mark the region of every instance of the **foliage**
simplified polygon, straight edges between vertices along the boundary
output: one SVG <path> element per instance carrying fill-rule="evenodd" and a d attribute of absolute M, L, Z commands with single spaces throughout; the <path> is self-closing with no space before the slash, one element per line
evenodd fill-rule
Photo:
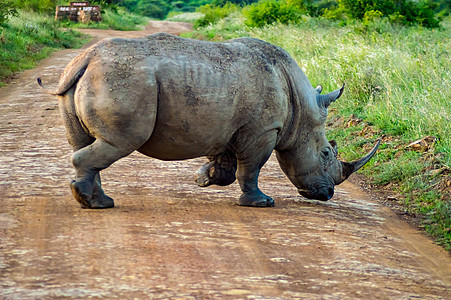
<path fill-rule="evenodd" d="M 230 15 L 230 14 L 239 10 L 239 7 L 230 3 L 228 3 L 222 7 L 208 4 L 199 8 L 198 11 L 203 14 L 203 17 L 198 19 L 195 23 L 194 27 L 201 27 L 216 23 L 218 20 L 223 19 Z"/>
<path fill-rule="evenodd" d="M 368 17 L 369 14 L 377 14 L 389 18 L 390 20 L 406 24 L 419 24 L 431 28 L 438 27 L 440 20 L 436 17 L 434 9 L 439 5 L 431 0 L 421 0 L 417 2 L 410 0 L 398 0 L 394 1 L 384 0 L 338 0 L 339 4 L 339 12 L 347 15 L 354 19 L 363 20 Z"/>
<path fill-rule="evenodd" d="M 245 24 L 251 27 L 262 27 L 269 24 L 278 23 L 284 24 L 295 23 L 299 22 L 305 12 L 302 1 L 284 1 L 264 0 L 266 1 L 261 1 L 248 7 L 244 12 L 245 16 L 247 16 L 247 20 Z"/>
<path fill-rule="evenodd" d="M 225 6 L 228 3 L 243 7 L 247 5 L 249 5 L 253 3 L 258 2 L 258 0 L 214 0 L 210 3 L 214 6 L 219 7 Z"/>
<path fill-rule="evenodd" d="M 168 16 L 169 12 L 194 12 L 196 8 L 202 5 L 208 4 L 211 0 L 124 0 L 118 2 L 118 5 L 125 7 L 129 11 L 141 15 L 148 17 L 160 19 L 164 19 Z"/>
<path fill-rule="evenodd" d="M 224 7 L 228 3 L 232 3 L 238 6 L 244 6 L 243 12 L 247 19 L 245 24 L 251 27 L 260 27 L 278 22 L 284 24 L 301 22 L 303 14 L 315 17 L 323 17 L 327 19 L 340 20 L 350 24 L 355 20 L 361 20 L 365 26 L 372 21 L 385 19 L 392 23 L 408 25 L 420 25 L 431 28 L 438 28 L 442 18 L 435 13 L 440 10 L 443 16 L 450 10 L 451 0 L 421 0 L 417 1 L 411 0 L 398 0 L 394 1 L 384 0 L 309 0 L 262 0 L 256 3 L 251 0 L 232 0 L 232 2 L 224 0 L 213 0 L 207 10 Z M 222 17 L 215 16 L 212 20 L 212 14 L 205 19 L 205 22 L 200 22 L 199 26 L 206 26 L 209 24 L 213 24 Z"/>
<path fill-rule="evenodd" d="M 38 61 L 46 57 L 56 49 L 80 46 L 84 41 L 80 34 L 71 30 L 62 30 L 57 22 L 49 19 L 47 15 L 43 15 L 27 11 L 20 11 L 18 15 L 10 18 L 7 22 L 0 26 L 0 87 L 14 73 L 26 69 L 34 67 Z"/>
<path fill-rule="evenodd" d="M 170 6 L 166 1 L 162 0 L 152 0 L 150 1 L 139 1 L 135 11 L 139 11 L 141 15 L 159 19 L 163 19 L 167 16 L 168 12 L 169 14 Z"/>
<path fill-rule="evenodd" d="M 36 12 L 45 13 L 54 13 L 58 0 L 11 0 L 12 4 L 14 5 L 16 9 L 28 10 Z"/>
<path fill-rule="evenodd" d="M 5 23 L 9 18 L 17 15 L 17 11 L 13 6 L 11 1 L 6 1 L 1 3 L 0 4 L 0 25 Z"/>

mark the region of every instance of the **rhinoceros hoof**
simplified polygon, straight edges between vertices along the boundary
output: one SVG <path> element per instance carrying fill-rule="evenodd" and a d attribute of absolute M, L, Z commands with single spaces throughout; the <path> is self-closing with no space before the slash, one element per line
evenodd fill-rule
<path fill-rule="evenodd" d="M 87 182 L 82 180 L 78 181 L 74 180 L 70 184 L 73 196 L 80 204 L 83 209 L 89 208 L 93 209 L 104 208 L 109 208 L 114 207 L 114 203 L 113 199 L 103 194 L 97 195 L 96 193 L 93 198 L 93 195 L 88 192 L 92 189 L 91 185 Z"/>
<path fill-rule="evenodd" d="M 198 171 L 195 178 L 195 182 L 201 187 L 206 187 L 212 184 L 212 183 L 209 176 L 208 175 L 208 166 L 207 168 L 204 164 Z"/>
<path fill-rule="evenodd" d="M 239 205 L 243 206 L 260 207 L 273 207 L 274 205 L 274 200 L 270 197 L 260 192 L 261 193 L 250 193 L 242 194 L 239 200 Z"/>
<path fill-rule="evenodd" d="M 92 198 L 90 204 L 91 204 L 90 208 L 95 209 L 99 209 L 110 208 L 114 207 L 114 200 L 108 196 L 103 194 L 101 197 L 96 198 Z"/>

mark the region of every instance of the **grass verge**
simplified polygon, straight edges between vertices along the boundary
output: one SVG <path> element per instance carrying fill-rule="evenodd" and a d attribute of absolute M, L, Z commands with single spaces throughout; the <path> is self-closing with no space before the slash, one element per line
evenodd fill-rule
<path fill-rule="evenodd" d="M 389 199 L 403 206 L 407 211 L 421 219 L 424 228 L 446 249 L 451 250 L 451 101 L 451 26 L 449 20 L 445 21 L 441 30 L 419 27 L 403 27 L 380 21 L 363 24 L 359 22 L 345 26 L 331 21 L 306 17 L 297 25 L 273 25 L 258 29 L 245 27 L 243 16 L 238 12 L 184 36 L 219 41 L 244 36 L 256 37 L 282 47 L 290 53 L 306 74 L 313 86 L 321 84 L 327 93 L 346 83 L 346 89 L 342 98 L 331 106 L 327 129 L 328 138 L 337 140 L 342 160 L 353 160 L 363 155 L 372 145 L 375 139 L 381 138 L 383 143 L 377 156 L 361 171 L 371 181 L 390 193 Z"/>
<path fill-rule="evenodd" d="M 41 60 L 47 57 L 56 50 L 64 48 L 72 48 L 81 47 L 87 38 L 75 31 L 71 30 L 63 30 L 58 23 L 54 21 L 47 15 L 25 11 L 20 11 L 18 16 L 12 18 L 2 25 L 0 25 L 0 86 L 3 86 L 13 74 L 28 69 L 32 68 Z"/>
<path fill-rule="evenodd" d="M 28 69 L 32 68 L 41 60 L 47 57 L 54 51 L 64 48 L 76 48 L 81 47 L 89 39 L 73 29 L 80 28 L 90 28 L 124 30 L 138 30 L 143 28 L 148 21 L 148 18 L 143 17 L 131 14 L 120 8 L 115 11 L 107 8 L 103 12 L 103 21 L 98 23 L 92 22 L 87 24 L 75 23 L 67 21 L 63 22 L 57 22 L 53 20 L 53 17 L 48 15 L 24 10 L 19 10 L 19 15 L 11 18 L 6 22 L 0 26 L 0 87 L 6 84 L 13 74 Z"/>

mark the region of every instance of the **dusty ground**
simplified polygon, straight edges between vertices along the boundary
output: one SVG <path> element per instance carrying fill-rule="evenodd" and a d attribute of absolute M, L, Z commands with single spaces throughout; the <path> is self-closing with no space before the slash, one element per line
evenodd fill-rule
<path fill-rule="evenodd" d="M 408 299 L 412 298 L 451 299 L 451 258 L 447 253 L 384 207 L 373 201 L 356 186 L 346 183 L 339 187 L 333 200 L 326 203 L 306 200 L 296 195 L 296 190 L 284 176 L 273 157 L 265 166 L 260 179 L 262 190 L 275 197 L 276 207 L 260 209 L 236 206 L 239 186 L 197 188 L 192 177 L 204 159 L 176 162 L 161 162 L 135 153 L 102 172 L 106 192 L 116 199 L 117 208 L 106 210 L 82 210 L 72 197 L 68 185 L 74 174 L 69 158 L 71 154 L 55 99 L 43 93 L 36 84 L 36 77 L 41 76 L 48 85 L 55 85 L 63 68 L 80 50 L 64 50 L 43 61 L 37 68 L 24 72 L 14 82 L 0 90 L 0 299 L 86 298 L 171 298 L 288 299 L 297 298 L 316 299 L 377 298 Z M 146 32 L 122 32 L 85 30 L 95 36 L 139 36 L 156 31 L 178 32 L 184 26 L 154 23 Z"/>

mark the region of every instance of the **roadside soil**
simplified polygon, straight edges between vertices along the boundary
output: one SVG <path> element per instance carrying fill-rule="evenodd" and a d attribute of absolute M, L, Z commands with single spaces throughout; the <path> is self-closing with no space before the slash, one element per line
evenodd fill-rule
<path fill-rule="evenodd" d="M 205 162 L 204 158 L 185 161 L 163 162 L 135 153 L 121 160 L 102 172 L 104 189 L 116 202 L 116 208 L 105 210 L 82 210 L 72 196 L 68 184 L 75 174 L 70 162 L 71 150 L 65 138 L 65 132 L 55 98 L 44 93 L 35 82 L 39 76 L 48 87 L 54 87 L 65 65 L 84 49 L 59 51 L 34 69 L 23 72 L 0 92 L 0 299 L 94 298 L 187 299 L 347 299 L 361 298 L 382 299 L 451 299 L 451 259 L 448 253 L 361 190 L 357 185 L 347 182 L 339 186 L 333 199 L 327 202 L 311 201 L 302 198 L 281 171 L 273 156 L 263 169 L 260 178 L 261 189 L 275 198 L 276 207 L 256 209 L 236 205 L 240 192 L 237 183 L 224 187 L 199 188 L 194 182 L 194 173 Z M 176 33 L 189 29 L 189 25 L 165 22 L 151 22 L 145 31 L 129 32 L 81 30 L 94 36 L 93 43 L 104 37 L 137 37 L 160 31 Z"/>

